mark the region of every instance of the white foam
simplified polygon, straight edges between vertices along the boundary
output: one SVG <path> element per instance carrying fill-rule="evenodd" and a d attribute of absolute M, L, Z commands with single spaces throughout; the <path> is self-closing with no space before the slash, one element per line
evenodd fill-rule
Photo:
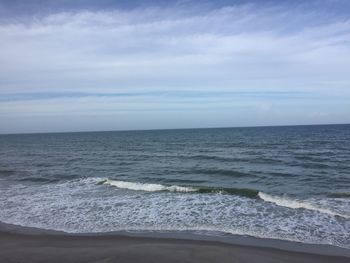
<path fill-rule="evenodd" d="M 261 199 L 267 202 L 273 203 L 279 206 L 295 209 L 299 209 L 301 208 L 309 210 L 317 211 L 322 213 L 327 214 L 334 216 L 338 216 L 349 219 L 350 215 L 346 215 L 338 213 L 329 209 L 320 207 L 309 202 L 304 201 L 300 200 L 297 200 L 285 197 L 277 196 L 270 195 L 259 191 L 258 195 Z"/>
<path fill-rule="evenodd" d="M 0 197 L 0 221 L 20 225 L 76 233 L 106 232 L 127 230 L 134 231 L 141 231 L 145 230 L 154 231 L 208 231 L 296 241 L 308 243 L 330 244 L 342 247 L 349 248 L 350 233 L 346 230 L 349 222 L 337 217 L 331 217 L 322 213 L 305 213 L 300 209 L 293 210 L 276 207 L 274 203 L 262 201 L 258 199 L 240 197 L 235 195 L 185 194 L 179 194 L 166 189 L 167 193 L 136 191 L 106 191 L 106 186 L 98 184 L 107 178 L 85 178 L 51 184 L 39 184 L 29 187 L 18 187 L 18 185 L 10 185 L 2 189 Z M 350 200 L 346 199 L 343 208 L 338 213 L 347 213 Z M 328 198 L 325 207 L 329 204 Z M 340 202 L 337 198 L 336 203 Z"/>
<path fill-rule="evenodd" d="M 176 185 L 168 186 L 159 184 L 143 183 L 133 182 L 114 180 L 108 179 L 103 183 L 105 184 L 117 187 L 122 189 L 126 189 L 138 191 L 142 191 L 153 192 L 161 191 L 180 192 L 193 192 L 198 191 L 198 189 L 191 187 L 178 186 Z"/>

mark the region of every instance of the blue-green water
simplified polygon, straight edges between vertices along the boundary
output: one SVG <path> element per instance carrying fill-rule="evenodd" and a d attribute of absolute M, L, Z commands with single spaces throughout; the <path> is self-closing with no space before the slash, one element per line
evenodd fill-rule
<path fill-rule="evenodd" d="M 144 131 L 9 135 L 0 135 L 0 221 L 21 225 L 74 232 L 103 232 L 124 230 L 195 231 L 211 235 L 234 234 L 299 241 L 309 243 L 321 243 L 350 248 L 350 125 L 327 125 L 323 126 L 305 126 Z"/>

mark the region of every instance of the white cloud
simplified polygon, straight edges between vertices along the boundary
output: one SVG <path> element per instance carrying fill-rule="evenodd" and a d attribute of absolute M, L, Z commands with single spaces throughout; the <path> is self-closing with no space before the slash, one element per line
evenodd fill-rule
<path fill-rule="evenodd" d="M 350 61 L 350 19 L 339 19 L 317 12 L 308 11 L 301 8 L 287 9 L 282 6 L 272 7 L 263 7 L 256 5 L 240 5 L 211 10 L 185 10 L 181 7 L 137 9 L 129 11 L 90 12 L 86 11 L 50 14 L 27 23 L 0 23 L 0 96 L 5 93 L 56 92 L 62 91 L 111 92 L 195 91 L 240 91 L 255 92 L 278 91 L 293 92 L 297 91 L 310 92 L 317 96 L 326 98 L 330 93 L 350 98 L 350 79 L 349 75 Z M 189 102 L 181 100 L 168 104 L 158 100 L 141 98 L 135 102 L 125 99 L 105 101 L 95 98 L 86 102 L 72 98 L 73 102 L 58 100 L 57 105 L 49 102 L 0 102 L 0 116 L 40 115 L 62 113 L 75 115 L 111 110 L 115 112 L 145 109 L 164 110 L 168 107 L 175 111 L 190 108 L 197 111 L 211 106 L 211 101 L 206 100 L 204 106 L 198 106 L 192 98 Z M 237 104 L 240 108 L 249 107 L 252 113 L 262 109 L 266 112 L 278 111 L 283 105 L 275 105 L 273 101 L 243 100 Z M 232 108 L 232 102 L 216 98 L 214 105 L 223 109 Z M 323 112 L 318 108 L 311 112 Z M 321 115 L 319 119 L 331 115 Z"/>
<path fill-rule="evenodd" d="M 180 12 L 182 10 L 153 9 L 128 11 L 63 13 L 50 15 L 39 20 L 34 20 L 29 24 L 3 24 L 0 28 L 0 39 L 2 43 L 0 74 L 2 80 L 1 92 L 41 90 L 80 90 L 85 89 L 114 90 L 167 89 L 170 82 L 180 82 L 179 87 L 171 85 L 170 89 L 184 88 L 193 89 L 257 89 L 248 79 L 261 79 L 260 89 L 282 89 L 281 85 L 293 86 L 293 79 L 306 81 L 319 80 L 321 76 L 314 76 L 322 73 L 321 79 L 329 81 L 349 81 L 344 68 L 350 68 L 350 21 L 337 22 L 330 25 L 315 26 L 306 24 L 288 33 L 284 32 L 286 24 L 295 22 L 302 14 L 276 8 L 257 8 L 250 6 L 234 6 L 203 13 Z M 267 81 L 282 79 L 278 87 Z M 316 14 L 307 14 L 312 17 L 319 18 Z"/>

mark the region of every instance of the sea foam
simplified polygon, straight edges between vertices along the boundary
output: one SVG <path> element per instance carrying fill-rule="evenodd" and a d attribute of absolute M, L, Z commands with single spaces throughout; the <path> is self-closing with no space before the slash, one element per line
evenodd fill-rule
<path fill-rule="evenodd" d="M 304 209 L 311 210 L 334 216 L 337 216 L 349 219 L 350 215 L 341 214 L 326 208 L 323 208 L 309 202 L 301 200 L 293 199 L 285 197 L 273 195 L 271 195 L 261 192 L 259 192 L 258 196 L 263 200 L 267 202 L 273 203 L 279 206 L 295 209 L 300 209 L 300 208 Z"/>
<path fill-rule="evenodd" d="M 213 194 L 221 194 L 234 195 L 251 198 L 258 198 L 258 191 L 254 189 L 234 188 L 213 187 L 195 186 L 166 185 L 150 183 L 146 183 L 125 181 L 116 180 L 110 179 L 106 179 L 98 184 L 102 184 L 114 186 L 118 188 L 132 190 L 136 191 L 157 192 L 164 191 L 186 193 Z"/>
<path fill-rule="evenodd" d="M 103 182 L 103 184 L 104 184 L 113 186 L 124 189 L 139 191 L 156 192 L 160 191 L 181 192 L 193 192 L 198 191 L 198 189 L 191 187 L 187 187 L 174 185 L 168 186 L 160 184 L 145 183 L 133 182 L 114 180 L 108 179 Z"/>

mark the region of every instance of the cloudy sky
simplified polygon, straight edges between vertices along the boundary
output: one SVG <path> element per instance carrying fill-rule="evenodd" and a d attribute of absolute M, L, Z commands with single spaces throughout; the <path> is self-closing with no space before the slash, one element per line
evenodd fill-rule
<path fill-rule="evenodd" d="M 67 0 L 59 1 L 47 0 L 0 0 L 0 133 L 147 129 L 309 124 L 350 123 L 350 1 L 344 0 L 276 1 L 227 1 L 157 1 Z"/>

